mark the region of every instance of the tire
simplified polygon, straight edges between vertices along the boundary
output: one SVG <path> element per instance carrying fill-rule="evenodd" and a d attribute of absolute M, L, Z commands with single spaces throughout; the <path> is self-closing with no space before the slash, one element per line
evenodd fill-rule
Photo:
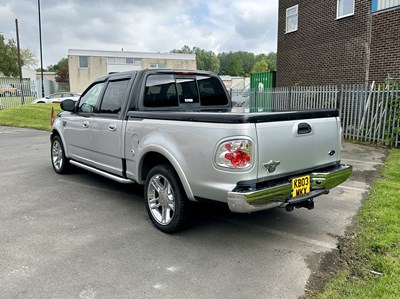
<path fill-rule="evenodd" d="M 71 165 L 69 164 L 69 160 L 66 158 L 64 148 L 60 137 L 58 136 L 54 136 L 51 141 L 51 160 L 54 171 L 59 174 L 64 174 L 69 172 L 71 168 Z"/>
<path fill-rule="evenodd" d="M 174 233 L 183 229 L 187 226 L 189 209 L 189 203 L 182 185 L 174 169 L 169 165 L 159 165 L 151 169 L 147 176 L 145 186 L 144 194 L 146 207 L 149 217 L 156 228 L 165 233 Z"/>

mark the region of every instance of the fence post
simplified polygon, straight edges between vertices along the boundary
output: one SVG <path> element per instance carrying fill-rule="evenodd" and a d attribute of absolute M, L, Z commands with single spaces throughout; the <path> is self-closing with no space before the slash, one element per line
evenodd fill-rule
<path fill-rule="evenodd" d="M 289 86 L 288 93 L 288 108 L 290 112 L 292 109 L 292 101 L 291 97 L 292 93 L 292 86 Z"/>

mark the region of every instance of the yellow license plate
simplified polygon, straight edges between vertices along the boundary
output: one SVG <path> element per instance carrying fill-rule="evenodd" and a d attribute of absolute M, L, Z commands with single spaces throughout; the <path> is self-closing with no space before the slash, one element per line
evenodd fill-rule
<path fill-rule="evenodd" d="M 310 176 L 302 176 L 304 177 L 300 177 L 292 179 L 292 197 L 301 196 L 306 194 L 310 192 Z"/>

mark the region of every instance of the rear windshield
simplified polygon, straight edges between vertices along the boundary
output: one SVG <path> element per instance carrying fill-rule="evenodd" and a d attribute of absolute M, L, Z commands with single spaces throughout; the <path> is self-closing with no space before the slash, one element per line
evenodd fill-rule
<path fill-rule="evenodd" d="M 220 81 L 216 77 L 202 76 L 176 76 L 172 74 L 156 74 L 147 77 L 144 98 L 144 107 L 173 107 L 194 108 L 202 106 L 224 106 L 228 104 L 228 99 L 224 89 Z"/>

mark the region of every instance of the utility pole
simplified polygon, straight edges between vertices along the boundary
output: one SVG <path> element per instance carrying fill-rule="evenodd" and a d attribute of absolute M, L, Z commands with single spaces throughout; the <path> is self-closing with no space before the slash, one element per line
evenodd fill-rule
<path fill-rule="evenodd" d="M 41 20 L 41 19 L 40 0 L 38 0 L 38 7 L 39 25 L 39 33 L 40 49 L 40 53 L 41 71 L 41 81 L 42 97 L 44 97 L 44 86 L 43 69 L 43 58 L 42 49 L 42 45 Z"/>
<path fill-rule="evenodd" d="M 21 56 L 20 49 L 19 32 L 18 23 L 18 19 L 15 19 L 16 29 L 17 46 L 18 56 L 19 75 L 20 86 L 21 90 L 21 104 L 24 105 L 24 90 L 22 84 L 22 69 Z"/>

